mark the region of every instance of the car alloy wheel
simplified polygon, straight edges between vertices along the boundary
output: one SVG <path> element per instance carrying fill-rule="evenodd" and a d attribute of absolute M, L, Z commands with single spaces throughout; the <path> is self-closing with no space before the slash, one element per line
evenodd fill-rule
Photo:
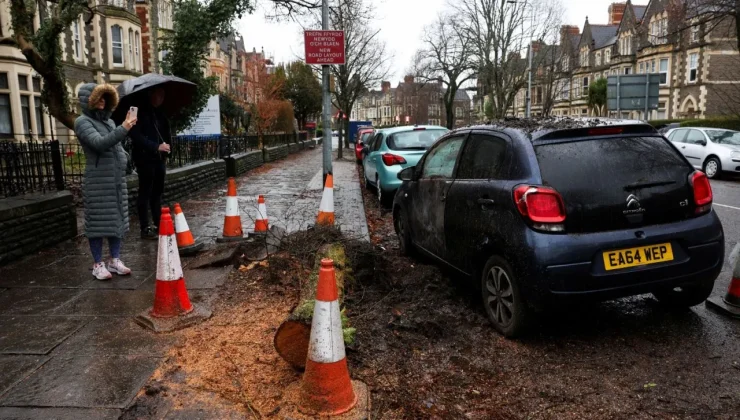
<path fill-rule="evenodd" d="M 721 169 L 721 165 L 716 158 L 710 158 L 705 164 L 704 171 L 708 178 L 713 179 L 717 177 Z"/>
<path fill-rule="evenodd" d="M 495 323 L 503 327 L 510 326 L 514 312 L 514 301 L 511 281 L 503 268 L 495 266 L 490 268 L 486 276 L 485 286 L 488 294 L 487 301 L 487 310 L 493 317 Z"/>

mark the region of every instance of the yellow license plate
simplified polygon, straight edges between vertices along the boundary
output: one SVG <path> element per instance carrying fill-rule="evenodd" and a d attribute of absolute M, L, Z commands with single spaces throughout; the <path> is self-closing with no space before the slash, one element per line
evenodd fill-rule
<path fill-rule="evenodd" d="M 653 264 L 669 261 L 673 261 L 674 257 L 670 243 L 654 245 L 604 252 L 603 257 L 605 268 L 608 271 Z"/>

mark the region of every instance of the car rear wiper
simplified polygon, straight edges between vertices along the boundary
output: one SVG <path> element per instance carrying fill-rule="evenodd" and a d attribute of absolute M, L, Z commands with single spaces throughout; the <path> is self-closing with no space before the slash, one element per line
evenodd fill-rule
<path fill-rule="evenodd" d="M 677 183 L 674 181 L 657 181 L 655 182 L 635 183 L 625 186 L 623 190 L 628 191 L 638 189 L 669 185 Z"/>

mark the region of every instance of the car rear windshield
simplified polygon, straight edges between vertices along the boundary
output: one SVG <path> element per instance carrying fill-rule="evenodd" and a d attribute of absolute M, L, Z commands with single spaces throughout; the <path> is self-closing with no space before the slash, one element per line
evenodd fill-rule
<path fill-rule="evenodd" d="M 388 140 L 388 145 L 390 149 L 397 150 L 425 150 L 432 146 L 437 139 L 447 131 L 436 129 L 420 130 L 409 131 L 392 134 Z"/>
<path fill-rule="evenodd" d="M 361 135 L 361 142 L 364 143 L 365 143 L 372 134 L 372 132 L 366 132 Z"/>
<path fill-rule="evenodd" d="M 555 188 L 563 197 L 566 207 L 566 230 L 570 232 L 591 232 L 670 222 L 686 218 L 690 209 L 686 201 L 691 199 L 691 190 L 688 184 L 688 176 L 693 170 L 664 137 L 641 137 L 604 138 L 588 140 L 536 145 L 535 150 L 544 184 Z M 634 202 L 628 207 L 632 195 L 640 204 L 638 209 Z"/>
<path fill-rule="evenodd" d="M 714 143 L 722 144 L 735 145 L 740 145 L 740 132 L 728 130 L 705 130 L 706 133 Z"/>

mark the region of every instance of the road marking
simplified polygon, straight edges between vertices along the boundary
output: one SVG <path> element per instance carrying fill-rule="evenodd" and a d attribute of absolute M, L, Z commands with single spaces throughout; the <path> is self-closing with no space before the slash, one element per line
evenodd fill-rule
<path fill-rule="evenodd" d="M 740 210 L 740 207 L 731 206 L 727 205 L 720 204 L 718 203 L 714 203 L 715 206 L 717 206 L 729 208 L 737 210 Z"/>

